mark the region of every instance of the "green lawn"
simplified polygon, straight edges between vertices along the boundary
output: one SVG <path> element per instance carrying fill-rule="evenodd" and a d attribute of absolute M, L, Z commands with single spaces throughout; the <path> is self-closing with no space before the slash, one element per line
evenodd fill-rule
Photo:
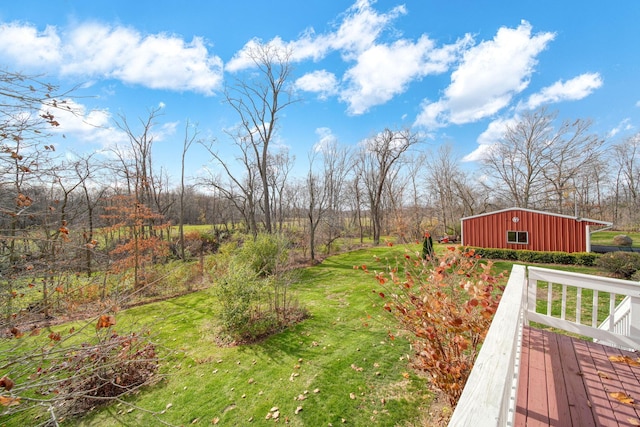
<path fill-rule="evenodd" d="M 161 414 L 155 415 L 122 403 L 87 415 L 68 424 L 87 426 L 113 426 L 117 425 L 144 426 L 165 423 L 176 425 L 231 425 L 265 424 L 265 418 L 273 407 L 279 408 L 280 422 L 300 426 L 348 425 L 353 426 L 419 426 L 424 424 L 424 418 L 432 398 L 424 379 L 416 377 L 407 365 L 406 355 L 411 353 L 408 343 L 400 338 L 390 342 L 386 335 L 392 320 L 383 314 L 372 292 L 376 281 L 352 266 L 370 263 L 374 255 L 382 256 L 403 251 L 402 247 L 383 247 L 330 257 L 321 264 L 304 270 L 295 289 L 300 301 L 311 312 L 311 317 L 288 330 L 257 344 L 221 349 L 215 342 L 216 303 L 210 291 L 203 291 L 167 301 L 137 307 L 118 314 L 118 328 L 124 329 L 133 324 L 149 326 L 161 345 L 177 353 L 163 364 L 168 379 L 138 394 L 130 402 L 140 408 Z M 2 425 L 25 425 L 23 420 L 0 419 Z"/>
<path fill-rule="evenodd" d="M 607 230 L 608 231 L 595 232 L 591 234 L 591 243 L 594 245 L 614 245 L 613 240 L 615 236 L 623 234 L 629 236 L 633 241 L 632 246 L 636 247 L 640 247 L 640 232 L 613 231 Z"/>

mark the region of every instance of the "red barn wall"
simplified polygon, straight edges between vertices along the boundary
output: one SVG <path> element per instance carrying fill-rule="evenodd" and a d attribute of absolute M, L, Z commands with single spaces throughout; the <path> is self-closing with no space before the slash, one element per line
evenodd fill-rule
<path fill-rule="evenodd" d="M 462 224 L 463 241 L 465 245 L 490 248 L 502 248 L 526 250 L 543 251 L 586 252 L 586 225 L 602 225 L 588 221 L 579 221 L 574 218 L 547 214 L 525 210 L 513 209 L 480 216 L 463 219 Z M 528 244 L 507 243 L 507 231 L 528 231 Z M 514 217 L 519 218 L 517 222 L 512 221 Z"/>

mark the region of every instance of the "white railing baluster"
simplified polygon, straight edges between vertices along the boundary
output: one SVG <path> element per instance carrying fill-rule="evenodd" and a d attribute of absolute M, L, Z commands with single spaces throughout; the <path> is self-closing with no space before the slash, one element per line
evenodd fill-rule
<path fill-rule="evenodd" d="M 616 296 L 614 293 L 610 293 L 609 298 L 609 325 L 607 330 L 611 332 L 615 331 L 614 330 L 615 323 L 616 319 L 615 312 L 615 300 Z"/>
<path fill-rule="evenodd" d="M 566 285 L 562 285 L 562 289 L 561 310 L 561 319 L 564 320 L 566 319 L 566 314 L 567 294 L 567 287 Z"/>
<path fill-rule="evenodd" d="M 581 320 L 582 302 L 582 288 L 578 287 L 576 291 L 576 323 L 581 324 Z"/>
<path fill-rule="evenodd" d="M 548 289 L 547 294 L 547 313 L 546 311 L 547 316 L 551 316 L 552 312 L 553 291 L 553 286 L 551 282 L 547 282 Z"/>
<path fill-rule="evenodd" d="M 598 328 L 598 303 L 599 305 L 598 296 L 598 292 L 597 290 L 593 290 L 592 311 L 592 325 L 590 325 L 594 328 Z"/>

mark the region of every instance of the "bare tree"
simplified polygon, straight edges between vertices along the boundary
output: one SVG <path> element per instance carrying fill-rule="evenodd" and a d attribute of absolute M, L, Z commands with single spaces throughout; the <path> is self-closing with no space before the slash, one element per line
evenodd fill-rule
<path fill-rule="evenodd" d="M 293 102 L 289 89 L 286 85 L 292 70 L 290 59 L 292 51 L 284 49 L 273 43 L 262 44 L 257 42 L 245 52 L 258 72 L 251 75 L 251 80 L 243 80 L 237 79 L 235 84 L 226 88 L 225 95 L 226 101 L 236 112 L 241 120 L 236 130 L 230 133 L 236 145 L 243 151 L 243 157 L 249 159 L 258 172 L 262 187 L 261 207 L 264 213 L 265 228 L 267 232 L 272 233 L 272 215 L 271 196 L 269 184 L 270 146 L 273 140 L 283 109 Z"/>
<path fill-rule="evenodd" d="M 307 205 L 306 214 L 309 221 L 309 243 L 311 260 L 315 262 L 315 251 L 317 230 L 319 225 L 324 222 L 326 226 L 325 241 L 328 250 L 335 239 L 339 236 L 342 229 L 341 216 L 343 192 L 347 175 L 349 171 L 349 152 L 348 148 L 340 147 L 335 141 L 326 145 L 314 147 L 309 156 L 309 169 L 306 181 Z M 319 171 L 315 171 L 315 161 L 318 156 L 321 156 L 322 163 Z"/>
<path fill-rule="evenodd" d="M 613 159 L 618 166 L 617 171 L 616 187 L 614 191 L 615 199 L 615 220 L 621 220 L 624 222 L 633 224 L 638 222 L 640 218 L 639 212 L 640 208 L 640 132 L 613 146 Z M 625 206 L 627 209 L 624 218 L 620 213 L 620 206 Z"/>
<path fill-rule="evenodd" d="M 409 222 L 408 228 L 412 238 L 419 239 L 423 234 L 421 227 L 424 214 L 424 207 L 426 204 L 425 186 L 423 185 L 424 177 L 424 173 L 429 167 L 427 154 L 421 153 L 416 156 L 410 158 L 407 162 L 408 185 L 410 194 L 410 202 L 407 207 L 408 210 Z"/>
<path fill-rule="evenodd" d="M 438 213 L 438 219 L 442 229 L 438 231 L 443 234 L 456 234 L 455 228 L 460 217 L 460 198 L 454 184 L 460 174 L 458 163 L 453 156 L 451 145 L 443 145 L 439 147 L 437 154 L 428 165 L 426 168 L 427 172 L 426 177 L 427 187 L 433 197 L 435 203 L 434 207 Z"/>
<path fill-rule="evenodd" d="M 289 176 L 293 168 L 295 160 L 295 156 L 290 156 L 288 149 L 282 149 L 273 155 L 269 156 L 268 179 L 272 203 L 271 210 L 273 221 L 277 222 L 279 231 L 282 231 L 285 217 L 285 205 L 287 201 L 285 197 L 285 192 Z"/>
<path fill-rule="evenodd" d="M 197 128 L 190 132 L 190 124 L 188 119 L 185 126 L 185 132 L 183 142 L 183 148 L 181 158 L 181 173 L 180 196 L 179 228 L 180 251 L 182 260 L 186 263 L 184 236 L 184 223 L 185 201 L 185 160 L 187 152 L 198 135 Z"/>
<path fill-rule="evenodd" d="M 596 161 L 602 141 L 594 135 L 589 134 L 590 122 L 578 119 L 572 122 L 564 121 L 559 128 L 555 130 L 554 123 L 557 117 L 557 112 L 549 113 L 544 107 L 535 111 L 523 114 L 515 124 L 508 126 L 502 139 L 493 146 L 484 159 L 485 172 L 495 180 L 495 189 L 506 200 L 519 207 L 527 208 L 544 207 L 550 198 L 554 201 L 556 209 L 562 211 L 563 194 L 576 186 L 574 182 L 578 178 L 580 170 Z"/>
<path fill-rule="evenodd" d="M 535 197 L 543 192 L 544 185 L 542 173 L 548 162 L 548 150 L 547 141 L 551 140 L 553 130 L 552 126 L 553 116 L 549 115 L 543 110 L 525 113 L 514 125 L 508 126 L 501 140 L 496 143 L 489 151 L 483 160 L 486 173 L 495 180 L 496 192 L 501 194 L 503 199 L 517 207 L 528 208 L 535 206 Z"/>
<path fill-rule="evenodd" d="M 234 205 L 243 216 L 247 231 L 256 236 L 258 232 L 257 225 L 257 207 L 261 190 L 257 170 L 248 150 L 249 149 L 240 149 L 240 157 L 235 159 L 241 163 L 244 169 L 244 175 L 233 172 L 229 164 L 225 162 L 215 149 L 212 143 L 201 143 L 208 151 L 215 162 L 222 167 L 225 177 L 218 173 L 213 173 L 210 169 L 208 178 L 203 179 L 204 184 L 212 187 L 218 191 L 222 196 Z M 247 148 L 243 144 L 242 148 Z"/>
<path fill-rule="evenodd" d="M 129 179 L 133 179 L 134 185 L 130 187 L 136 197 L 136 202 L 144 204 L 150 208 L 154 207 L 156 199 L 156 194 L 162 191 L 162 179 L 154 179 L 154 173 L 152 159 L 152 150 L 154 142 L 154 137 L 153 128 L 157 125 L 156 121 L 161 109 L 160 106 L 150 109 L 147 118 L 139 118 L 140 132 L 133 129 L 124 115 L 120 115 L 115 124 L 127 135 L 129 142 L 129 147 L 120 150 L 118 154 L 119 159 L 126 174 Z M 163 213 L 158 210 L 157 213 Z"/>
<path fill-rule="evenodd" d="M 94 238 L 95 222 L 95 212 L 100 200 L 108 187 L 91 184 L 91 180 L 95 178 L 95 174 L 98 169 L 97 165 L 92 163 L 93 154 L 81 158 L 75 162 L 74 167 L 82 192 L 83 197 L 86 208 L 86 219 L 87 217 L 86 227 L 83 231 L 83 235 L 85 258 L 85 267 L 88 278 L 92 275 L 93 270 L 92 263 L 93 255 L 97 242 Z"/>
<path fill-rule="evenodd" d="M 386 129 L 375 136 L 364 141 L 356 159 L 356 166 L 358 175 L 362 181 L 368 199 L 373 231 L 374 244 L 379 245 L 383 221 L 383 199 L 386 182 L 390 177 L 396 164 L 408 149 L 419 142 L 418 136 L 407 130 L 394 130 Z"/>

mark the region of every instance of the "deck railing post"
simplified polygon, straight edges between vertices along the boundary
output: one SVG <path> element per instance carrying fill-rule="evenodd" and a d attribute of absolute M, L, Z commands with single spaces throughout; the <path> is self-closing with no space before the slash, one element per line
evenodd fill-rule
<path fill-rule="evenodd" d="M 630 319 L 630 329 L 629 334 L 631 338 L 639 342 L 640 342 L 640 297 L 630 296 L 630 314 L 629 312 Z"/>

